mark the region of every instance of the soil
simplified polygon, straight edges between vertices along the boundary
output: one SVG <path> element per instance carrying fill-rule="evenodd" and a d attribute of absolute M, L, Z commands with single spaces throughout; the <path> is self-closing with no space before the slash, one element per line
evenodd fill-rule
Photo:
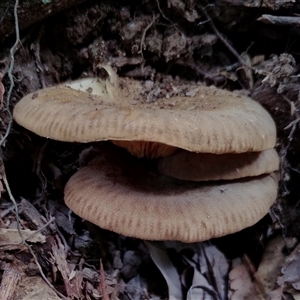
<path fill-rule="evenodd" d="M 0 72 L 4 91 L 0 84 L 1 113 L 0 120 L 2 175 L 0 209 L 0 228 L 30 230 L 41 235 L 40 240 L 28 242 L 31 246 L 30 250 L 23 244 L 0 241 L 0 273 L 2 282 L 6 278 L 8 269 L 14 269 L 19 275 L 18 280 L 32 276 L 43 276 L 57 293 L 48 299 L 137 299 L 167 299 L 168 288 L 163 276 L 151 259 L 148 251 L 142 241 L 122 236 L 99 228 L 83 220 L 71 212 L 63 203 L 63 189 L 70 176 L 86 163 L 97 146 L 93 143 L 84 144 L 59 142 L 42 138 L 13 123 L 10 113 L 17 102 L 28 93 L 66 81 L 88 76 L 104 77 L 105 73 L 98 66 L 109 62 L 121 77 L 129 77 L 147 82 L 152 90 L 148 100 L 154 102 L 157 97 L 169 96 L 171 86 L 186 91 L 188 85 L 198 82 L 230 90 L 237 90 L 262 104 L 276 121 L 278 139 L 276 147 L 281 159 L 280 182 L 278 197 L 269 214 L 257 224 L 238 233 L 211 241 L 225 256 L 231 267 L 233 258 L 246 256 L 255 270 L 259 265 L 267 244 L 274 236 L 281 236 L 285 243 L 283 256 L 287 258 L 297 246 L 300 233 L 300 212 L 299 208 L 300 152 L 299 127 L 300 91 L 299 67 L 300 55 L 300 4 L 292 0 L 245 1 L 233 0 L 208 1 L 182 0 L 108 1 L 63 1 L 63 6 L 57 9 L 57 1 L 41 1 L 42 10 L 37 18 L 21 18 L 20 25 L 12 23 L 16 1 L 0 1 L 4 9 L 0 19 L 0 24 L 8 30 L 2 33 L 0 55 Z M 178 271 L 186 280 L 182 287 L 185 295 L 191 286 L 189 263 L 182 261 L 181 252 L 170 249 L 169 254 Z M 23 17 L 29 9 L 25 2 L 18 5 Z M 282 284 L 281 295 L 293 295 L 293 291 L 284 289 Z M 17 285 L 8 293 L 19 295 L 20 291 Z M 17 201 L 18 211 L 15 215 L 15 206 L 11 201 L 13 197 Z M 14 299 L 25 299 L 25 296 L 16 295 Z M 17 32 L 21 35 L 15 45 Z M 212 299 L 228 299 L 220 296 Z"/>

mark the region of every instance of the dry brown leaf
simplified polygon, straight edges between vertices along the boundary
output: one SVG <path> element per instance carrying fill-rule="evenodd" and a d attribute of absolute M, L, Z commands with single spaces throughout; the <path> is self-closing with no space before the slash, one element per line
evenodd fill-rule
<path fill-rule="evenodd" d="M 281 300 L 283 295 L 284 283 L 296 284 L 294 288 L 299 287 L 300 281 L 299 282 L 300 277 L 297 273 L 297 265 L 299 265 L 300 257 L 295 250 L 293 256 L 292 254 L 283 268 L 282 266 L 285 259 L 283 252 L 283 250 L 286 245 L 284 240 L 280 235 L 271 240 L 266 247 L 264 254 L 258 269 L 252 278 L 244 264 L 239 264 L 231 270 L 229 275 L 230 283 L 230 287 L 233 292 L 230 299 L 262 299 Z M 282 271 L 283 276 L 279 277 Z M 277 284 L 281 285 L 279 288 Z"/>
<path fill-rule="evenodd" d="M 0 291 L 0 295 L 1 299 L 9 300 L 13 300 L 17 286 L 21 278 L 21 275 L 18 269 L 9 267 L 7 269 L 6 267 L 2 275 L 1 282 Z"/>
<path fill-rule="evenodd" d="M 213 287 L 210 285 L 204 275 L 199 272 L 195 267 L 194 269 L 194 273 L 193 278 L 192 285 L 189 289 L 187 295 L 187 300 L 200 299 L 204 299 L 211 300 L 216 298 L 217 294 Z"/>
<path fill-rule="evenodd" d="M 144 278 L 142 278 L 139 274 L 135 276 L 128 281 L 125 288 L 126 293 L 132 298 L 130 299 L 149 299 L 147 292 L 148 287 L 147 283 Z M 173 300 L 178 299 L 182 299 L 177 297 L 171 296 L 169 296 L 168 299 Z"/>
<path fill-rule="evenodd" d="M 277 236 L 268 243 L 263 255 L 261 262 L 257 271 L 254 275 L 255 279 L 260 282 L 266 294 L 268 294 L 272 291 L 278 288 L 277 281 L 278 277 L 282 274 L 280 271 L 284 261 L 285 257 L 282 252 L 285 245 L 284 239 L 280 236 Z"/>
<path fill-rule="evenodd" d="M 282 297 L 283 294 L 282 287 L 280 287 L 268 293 L 268 296 L 270 300 L 280 300 L 284 299 Z M 296 300 L 296 298 L 294 299 Z"/>
<path fill-rule="evenodd" d="M 137 251 L 129 250 L 125 252 L 123 256 L 123 266 L 121 270 L 122 275 L 125 280 L 128 280 L 134 276 L 138 273 L 138 269 L 142 262 L 141 257 L 140 259 L 139 254 Z"/>
<path fill-rule="evenodd" d="M 80 299 L 83 297 L 81 286 L 83 277 L 81 273 L 76 271 L 72 272 L 71 271 L 69 267 L 69 265 L 66 259 L 66 253 L 64 247 L 60 241 L 61 240 L 57 239 L 57 243 L 55 242 L 53 243 L 52 248 L 52 253 L 55 264 L 61 275 L 63 279 L 68 296 L 72 299 L 74 297 Z"/>
<path fill-rule="evenodd" d="M 70 211 L 64 204 L 58 203 L 56 202 L 58 201 L 49 200 L 48 203 L 50 209 L 51 215 L 55 216 L 56 223 L 58 226 L 64 229 L 64 231 L 71 235 L 76 235 L 76 233 L 74 229 L 74 220 L 70 215 Z"/>
<path fill-rule="evenodd" d="M 244 265 L 240 260 L 235 262 L 235 265 L 229 273 L 229 285 L 230 289 L 228 297 L 231 300 L 253 300 L 260 299 L 260 296 L 255 286 L 245 265 Z"/>
<path fill-rule="evenodd" d="M 299 271 L 300 259 L 300 243 L 286 259 L 286 261 L 283 266 L 281 270 L 282 276 L 278 278 L 278 284 L 281 286 L 287 283 L 292 285 L 293 289 L 300 290 L 300 275 Z"/>
<path fill-rule="evenodd" d="M 22 243 L 22 239 L 21 238 L 18 230 L 16 229 L 10 229 L 0 228 L 0 246 L 13 245 L 17 245 Z M 45 243 L 46 241 L 46 237 L 42 234 L 37 231 L 33 230 L 26 229 L 24 230 L 20 230 L 20 232 L 25 240 L 32 243 Z"/>
<path fill-rule="evenodd" d="M 111 275 L 110 273 L 110 278 L 107 282 L 109 288 L 110 298 L 112 300 L 119 300 L 119 295 L 124 293 L 124 290 L 126 285 L 122 278 L 120 276 L 120 272 L 117 268 Z M 112 288 L 113 286 L 113 290 Z"/>
<path fill-rule="evenodd" d="M 49 234 L 51 230 L 51 224 L 48 225 L 50 226 L 45 227 L 46 221 L 45 219 L 34 205 L 29 201 L 24 198 L 20 198 L 22 199 L 18 205 L 19 210 L 19 214 L 22 215 L 22 219 L 25 219 L 28 223 L 31 229 L 37 229 L 44 228 L 39 231 L 45 235 Z"/>
<path fill-rule="evenodd" d="M 186 261 L 194 268 L 194 273 L 193 278 L 192 285 L 189 289 L 187 299 L 193 300 L 194 299 L 216 299 L 214 298 L 222 299 L 226 299 L 226 283 L 224 279 L 227 276 L 229 267 L 228 262 L 223 253 L 216 247 L 208 242 L 208 243 L 203 242 L 195 244 L 196 248 L 193 250 L 199 249 L 199 251 L 195 251 L 192 261 L 185 256 Z M 210 279 L 213 277 L 213 280 Z"/>
<path fill-rule="evenodd" d="M 15 298 L 13 299 L 32 300 L 60 300 L 61 298 L 57 296 L 55 292 L 49 287 L 41 277 L 37 276 L 30 277 L 24 276 L 23 276 L 20 283 L 19 283 Z"/>
<path fill-rule="evenodd" d="M 246 67 L 246 66 L 242 68 L 243 72 L 244 72 L 244 76 L 249 88 L 252 89 L 253 89 L 254 82 L 253 78 L 252 69 L 250 67 Z M 243 52 L 242 57 L 247 64 L 247 65 L 251 66 L 251 59 L 249 55 Z"/>
<path fill-rule="evenodd" d="M 200 243 L 203 247 L 203 255 L 201 255 L 205 257 L 206 264 L 208 268 L 207 273 L 209 274 L 213 274 L 214 278 L 213 282 L 211 282 L 217 292 L 219 297 L 222 299 L 226 298 L 226 283 L 224 279 L 227 275 L 229 271 L 229 267 L 228 262 L 224 254 L 215 246 L 208 243 Z M 200 259 L 200 265 L 201 263 L 201 256 Z M 203 263 L 202 266 L 203 269 Z"/>

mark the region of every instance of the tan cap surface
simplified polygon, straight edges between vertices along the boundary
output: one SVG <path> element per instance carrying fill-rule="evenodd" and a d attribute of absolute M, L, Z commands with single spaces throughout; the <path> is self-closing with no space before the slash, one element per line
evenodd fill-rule
<path fill-rule="evenodd" d="M 279 157 L 275 149 L 270 149 L 260 152 L 251 152 L 236 154 L 218 154 L 197 153 L 185 151 L 183 150 L 171 156 L 160 159 L 158 163 L 159 171 L 163 174 L 179 179 L 196 181 L 219 180 L 228 180 L 242 178 L 252 176 L 257 176 L 270 173 L 279 169 Z"/>
<path fill-rule="evenodd" d="M 275 200 L 277 192 L 277 176 L 274 174 L 237 181 L 219 183 L 203 183 L 182 181 L 158 174 L 157 170 L 138 159 L 126 154 L 122 155 L 113 153 L 101 156 L 89 165 L 81 169 L 71 177 L 65 188 L 65 201 L 69 208 L 81 217 L 103 228 L 128 236 L 151 240 L 176 240 L 184 242 L 195 242 L 225 235 L 239 231 L 246 227 L 253 225 L 267 213 L 269 208 Z"/>
<path fill-rule="evenodd" d="M 134 87 L 139 86 L 134 80 L 124 80 L 115 95 L 111 96 L 113 87 L 119 85 L 113 84 L 107 84 L 108 90 L 98 96 L 87 92 L 75 90 L 63 85 L 44 89 L 25 96 L 15 107 L 13 115 L 16 122 L 39 135 L 61 141 L 78 142 L 88 142 L 104 140 L 156 142 L 196 152 L 218 153 L 260 151 L 274 147 L 276 138 L 276 131 L 274 122 L 268 113 L 256 102 L 246 97 L 227 91 L 211 87 L 199 86 L 198 91 L 194 97 L 173 97 L 169 99 L 162 98 L 153 103 L 145 103 L 144 98 L 134 91 Z M 133 92 L 128 94 L 128 86 L 133 87 Z M 123 90 L 125 99 L 118 98 Z M 98 83 L 103 88 L 103 81 Z"/>

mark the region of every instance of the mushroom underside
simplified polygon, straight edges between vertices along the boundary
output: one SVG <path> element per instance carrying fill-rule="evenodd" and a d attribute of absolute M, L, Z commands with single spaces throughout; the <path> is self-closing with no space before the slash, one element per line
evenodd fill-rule
<path fill-rule="evenodd" d="M 172 146 L 156 142 L 138 141 L 120 141 L 112 140 L 113 144 L 117 145 L 117 146 L 125 148 L 128 152 L 135 156 L 140 158 L 142 157 L 151 158 L 166 157 L 171 155 L 176 151 L 177 147 Z"/>

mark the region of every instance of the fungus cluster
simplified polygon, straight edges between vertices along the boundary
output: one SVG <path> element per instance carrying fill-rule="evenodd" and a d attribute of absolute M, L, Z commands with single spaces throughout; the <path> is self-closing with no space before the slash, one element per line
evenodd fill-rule
<path fill-rule="evenodd" d="M 268 113 L 256 102 L 244 96 L 213 87 L 199 86 L 194 97 L 180 96 L 168 98 L 159 98 L 155 103 L 147 103 L 143 94 L 143 86 L 139 81 L 119 78 L 109 66 L 103 66 L 109 75 L 106 80 L 94 79 L 90 78 L 41 90 L 26 96 L 16 105 L 13 115 L 16 122 L 39 135 L 61 141 L 80 142 L 111 141 L 112 143 L 101 147 L 98 156 L 72 176 L 65 187 L 65 202 L 76 214 L 103 228 L 128 236 L 151 240 L 174 240 L 186 242 L 201 241 L 235 232 L 254 224 L 265 215 L 276 198 L 278 178 L 275 171 L 279 168 L 279 158 L 274 148 L 276 140 L 276 130 L 274 122 Z"/>

